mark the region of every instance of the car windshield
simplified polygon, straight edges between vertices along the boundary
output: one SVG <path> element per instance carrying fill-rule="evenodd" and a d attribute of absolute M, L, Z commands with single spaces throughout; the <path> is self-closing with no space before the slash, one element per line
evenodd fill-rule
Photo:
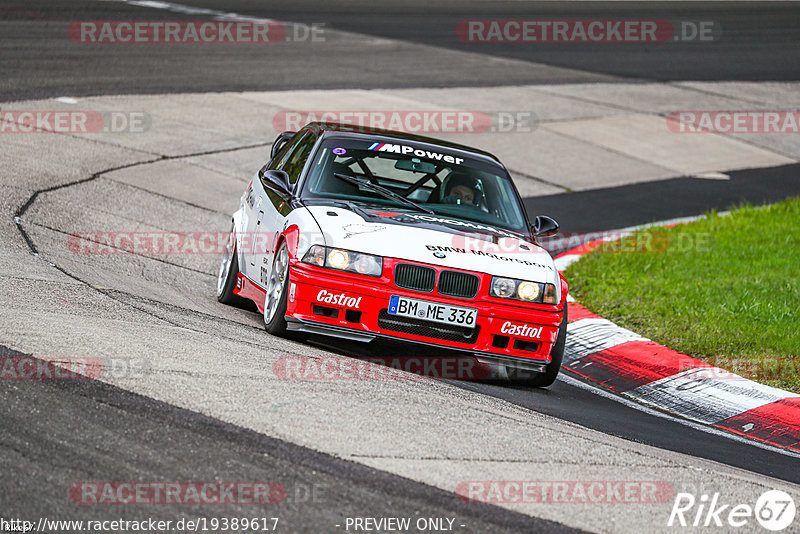
<path fill-rule="evenodd" d="M 302 196 L 307 199 L 334 199 L 374 205 L 401 207 L 408 210 L 432 212 L 439 215 L 492 225 L 520 232 L 525 232 L 525 216 L 513 185 L 504 168 L 481 159 L 473 159 L 444 147 L 397 140 L 387 143 L 371 140 L 366 141 L 334 137 L 324 140 L 312 164 L 308 178 L 304 184 Z M 381 187 L 412 202 L 406 202 L 380 191 Z"/>

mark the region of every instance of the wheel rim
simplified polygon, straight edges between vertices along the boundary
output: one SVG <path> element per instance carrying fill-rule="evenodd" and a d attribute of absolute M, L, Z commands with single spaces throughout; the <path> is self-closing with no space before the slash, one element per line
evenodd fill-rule
<path fill-rule="evenodd" d="M 232 261 L 234 245 L 233 247 L 234 236 L 232 230 L 227 243 L 223 252 L 218 274 L 217 291 L 218 296 L 222 295 L 229 272 Z"/>
<path fill-rule="evenodd" d="M 284 282 L 288 274 L 288 252 L 284 245 L 279 251 L 274 261 L 272 270 L 270 276 L 265 299 L 265 309 L 264 311 L 265 323 L 271 323 L 280 301 L 283 293 Z"/>

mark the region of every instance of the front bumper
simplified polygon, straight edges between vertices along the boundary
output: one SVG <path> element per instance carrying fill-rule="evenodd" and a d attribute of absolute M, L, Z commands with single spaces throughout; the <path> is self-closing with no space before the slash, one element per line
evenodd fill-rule
<path fill-rule="evenodd" d="M 551 353 L 563 316 L 563 306 L 506 304 L 488 296 L 488 275 L 483 275 L 478 295 L 472 299 L 444 297 L 436 293 L 425 293 L 398 288 L 392 281 L 393 265 L 385 266 L 383 276 L 373 278 L 318 267 L 295 261 L 290 264 L 289 291 L 286 316 L 289 330 L 329 335 L 359 341 L 369 341 L 377 337 L 385 337 L 440 346 L 467 352 L 476 356 L 533 370 L 543 370 L 543 366 L 551 361 Z M 470 329 L 389 315 L 387 309 L 392 294 L 422 300 L 478 309 L 476 328 Z"/>

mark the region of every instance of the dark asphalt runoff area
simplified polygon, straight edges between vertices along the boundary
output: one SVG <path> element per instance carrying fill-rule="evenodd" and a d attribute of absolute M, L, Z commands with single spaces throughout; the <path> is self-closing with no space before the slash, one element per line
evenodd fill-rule
<path fill-rule="evenodd" d="M 800 79 L 800 4 L 788 2 L 677 2 L 432 2 L 417 0 L 393 4 L 370 1 L 313 1 L 181 0 L 181 4 L 305 24 L 323 23 L 327 28 L 484 55 L 509 61 L 466 73 L 456 65 L 433 64 L 419 55 L 396 50 L 377 66 L 369 48 L 343 42 L 254 45 L 233 44 L 200 46 L 119 45 L 90 46 L 65 39 L 69 23 L 84 20 L 186 20 L 188 15 L 108 1 L 9 0 L 0 5 L 0 102 L 61 96 L 325 88 L 382 88 L 691 80 L 787 81 Z M 313 451 L 91 380 L 39 381 L 0 381 L 0 506 L 5 515 L 39 517 L 53 511 L 72 519 L 120 516 L 121 507 L 95 508 L 68 504 L 65 494 L 74 480 L 225 479 L 275 480 L 290 490 L 286 501 L 256 514 L 282 518 L 290 531 L 315 531 L 349 514 L 368 516 L 394 515 L 456 517 L 475 532 L 562 532 L 565 527 L 491 506 L 462 503 L 448 492 Z M 587 231 L 611 229 L 728 208 L 741 202 L 764 203 L 800 194 L 797 165 L 733 172 L 728 182 L 683 178 L 525 200 L 530 213 L 554 215 L 566 230 Z M 656 417 L 560 381 L 547 391 L 476 383 L 457 383 L 464 389 L 505 399 L 518 405 L 623 438 L 718 461 L 800 484 L 797 459 Z M 545 44 L 529 47 L 460 41 L 454 29 L 463 20 L 521 18 L 712 20 L 722 31 L 712 43 L 609 44 L 601 47 L 576 44 Z M 164 507 L 163 519 L 208 515 L 208 509 Z M 309 507 L 296 493 L 318 486 L 323 505 Z M 251 512 L 244 505 L 220 509 L 219 517 Z M 141 513 L 126 506 L 126 519 Z M 363 350 L 347 345 L 342 351 Z"/>
<path fill-rule="evenodd" d="M 485 55 L 488 60 L 465 68 L 457 62 L 444 63 L 416 50 L 407 52 L 390 42 L 366 45 L 330 37 L 323 42 L 298 41 L 269 44 L 86 44 L 68 39 L 69 24 L 80 21 L 137 20 L 211 20 L 213 16 L 181 13 L 111 1 L 6 0 L 0 7 L 0 101 L 82 95 L 261 90 L 304 88 L 372 88 L 494 86 L 547 83 L 585 83 L 623 81 L 734 80 L 783 81 L 800 79 L 800 5 L 792 2 L 627 2 L 409 1 L 395 3 L 352 0 L 337 2 L 290 0 L 255 2 L 248 0 L 181 0 L 175 4 L 304 24 L 322 24 L 323 29 L 340 30 L 411 43 Z M 530 19 L 585 19 L 664 20 L 672 23 L 710 21 L 720 30 L 712 41 L 674 41 L 651 43 L 539 43 L 521 46 L 517 43 L 463 42 L 455 30 L 463 20 Z M 516 61 L 489 62 L 490 57 Z"/>
<path fill-rule="evenodd" d="M 728 172 L 729 179 L 723 180 L 682 177 L 643 183 L 523 199 L 529 215 L 548 215 L 558 221 L 563 231 L 583 233 L 618 229 L 677 218 L 700 215 L 713 210 L 721 212 L 743 204 L 757 205 L 778 202 L 792 196 L 800 196 L 800 163 L 762 169 L 750 169 Z"/>

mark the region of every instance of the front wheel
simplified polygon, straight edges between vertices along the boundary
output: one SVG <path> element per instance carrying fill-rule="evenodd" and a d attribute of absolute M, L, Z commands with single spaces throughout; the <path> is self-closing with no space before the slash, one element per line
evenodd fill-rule
<path fill-rule="evenodd" d="M 546 367 L 544 373 L 539 373 L 532 377 L 516 378 L 515 375 L 525 376 L 530 371 L 523 371 L 519 373 L 514 369 L 508 369 L 509 378 L 516 384 L 532 387 L 548 387 L 554 383 L 560 371 L 565 349 L 565 345 L 567 329 L 567 311 L 565 305 L 564 312 L 564 316 L 558 332 L 557 338 L 552 350 L 551 357 L 551 361 Z"/>
<path fill-rule="evenodd" d="M 271 334 L 281 336 L 286 333 L 287 324 L 285 318 L 287 304 L 289 277 L 289 265 L 288 248 L 284 241 L 275 255 L 267 287 L 264 305 L 264 321 L 267 332 Z"/>

